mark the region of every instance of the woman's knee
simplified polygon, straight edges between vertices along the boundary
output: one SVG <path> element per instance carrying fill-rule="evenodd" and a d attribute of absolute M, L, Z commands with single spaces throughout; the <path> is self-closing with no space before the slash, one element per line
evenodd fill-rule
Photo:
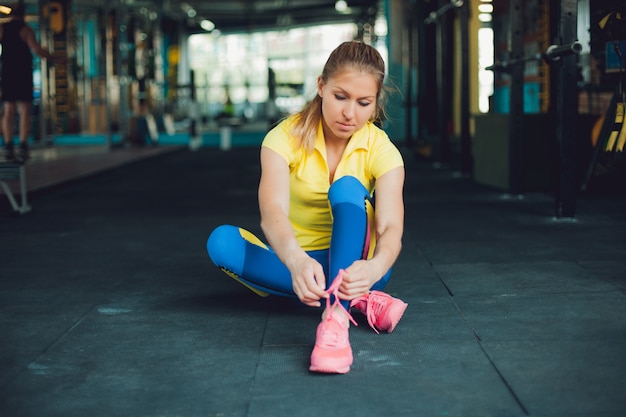
<path fill-rule="evenodd" d="M 369 198 L 369 194 L 367 190 L 356 177 L 350 176 L 345 176 L 334 181 L 329 190 L 328 196 L 332 206 L 333 205 L 343 203 L 350 203 L 358 205 L 362 205 L 365 199 Z"/>
<path fill-rule="evenodd" d="M 221 225 L 212 231 L 208 239 L 206 244 L 208 255 L 216 266 L 226 268 L 230 270 L 240 269 L 243 264 L 245 255 L 244 240 L 241 235 L 240 228 L 232 225 Z"/>

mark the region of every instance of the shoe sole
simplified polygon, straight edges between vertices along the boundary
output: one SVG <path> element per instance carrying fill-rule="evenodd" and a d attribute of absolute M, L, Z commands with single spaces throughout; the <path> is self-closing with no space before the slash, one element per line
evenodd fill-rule
<path fill-rule="evenodd" d="M 310 365 L 309 370 L 313 372 L 324 373 L 331 373 L 344 374 L 349 372 L 350 370 L 350 366 L 339 368 L 335 368 L 320 366 L 316 366 Z"/>
<path fill-rule="evenodd" d="M 343 374 L 349 372 L 351 364 L 353 362 L 351 350 L 349 358 L 339 358 L 325 357 L 311 358 L 311 362 L 309 370 L 313 372 L 334 373 Z"/>

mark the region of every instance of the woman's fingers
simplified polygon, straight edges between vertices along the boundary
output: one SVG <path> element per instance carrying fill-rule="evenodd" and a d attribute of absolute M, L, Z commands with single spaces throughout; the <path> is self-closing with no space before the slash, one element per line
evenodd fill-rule
<path fill-rule="evenodd" d="M 371 287 L 370 272 L 365 261 L 358 261 L 345 270 L 342 283 L 339 289 L 339 294 L 341 298 L 349 299 L 353 299 L 368 293 Z"/>
<path fill-rule="evenodd" d="M 305 304 L 312 306 L 321 306 L 320 299 L 328 297 L 328 295 L 325 291 L 325 277 L 321 265 L 312 259 L 309 259 L 307 263 L 300 268 L 300 272 L 295 275 L 293 281 L 294 291 L 301 301 Z"/>

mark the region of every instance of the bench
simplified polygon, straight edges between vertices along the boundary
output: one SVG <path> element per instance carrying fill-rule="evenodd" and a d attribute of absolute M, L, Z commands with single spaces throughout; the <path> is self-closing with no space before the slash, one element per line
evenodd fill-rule
<path fill-rule="evenodd" d="M 12 208 L 17 212 L 21 214 L 28 212 L 31 210 L 27 200 L 27 192 L 25 168 L 23 164 L 8 162 L 0 162 L 0 183 L 11 204 Z M 15 180 L 19 180 L 20 184 L 21 204 L 18 204 L 12 191 L 6 181 L 13 181 Z"/>

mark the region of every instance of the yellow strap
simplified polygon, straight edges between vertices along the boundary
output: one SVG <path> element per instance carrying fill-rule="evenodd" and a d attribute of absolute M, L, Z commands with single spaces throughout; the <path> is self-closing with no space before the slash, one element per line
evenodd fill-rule
<path fill-rule="evenodd" d="M 625 143 L 626 143 L 626 123 L 622 123 L 622 127 L 617 141 L 616 151 L 620 151 L 619 152 L 623 151 Z"/>
<path fill-rule="evenodd" d="M 614 131 L 612 131 L 607 142 L 605 149 L 606 152 L 611 152 L 616 141 L 618 134 L 618 132 Z"/>
<path fill-rule="evenodd" d="M 615 118 L 615 122 L 613 126 L 613 131 L 611 132 L 605 148 L 606 152 L 612 151 L 619 134 L 623 127 L 624 111 L 626 103 L 620 102 L 617 104 Z"/>
<path fill-rule="evenodd" d="M 602 18 L 598 24 L 600 28 L 604 30 L 607 23 L 611 16 L 615 14 L 617 20 L 621 20 L 622 16 L 621 17 L 621 13 L 617 12 L 612 12 L 608 14 L 603 18 Z"/>

